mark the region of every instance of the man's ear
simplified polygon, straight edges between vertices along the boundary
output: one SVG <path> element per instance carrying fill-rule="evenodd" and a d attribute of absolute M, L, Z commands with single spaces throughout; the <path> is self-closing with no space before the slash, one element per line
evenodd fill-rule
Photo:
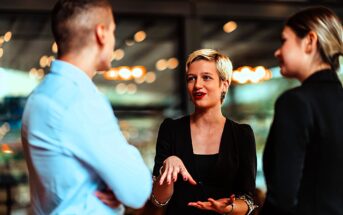
<path fill-rule="evenodd" d="M 310 53 L 317 50 L 317 45 L 318 37 L 316 33 L 312 31 L 310 31 L 306 36 L 304 39 L 305 39 L 305 51 L 306 53 Z"/>
<path fill-rule="evenodd" d="M 95 32 L 96 40 L 99 44 L 99 45 L 103 46 L 105 44 L 106 38 L 106 28 L 104 24 L 97 24 L 95 27 Z"/>

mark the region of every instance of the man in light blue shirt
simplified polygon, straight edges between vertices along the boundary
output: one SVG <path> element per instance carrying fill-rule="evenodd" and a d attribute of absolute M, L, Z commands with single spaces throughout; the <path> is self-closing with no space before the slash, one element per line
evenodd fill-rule
<path fill-rule="evenodd" d="M 105 187 L 109 189 L 120 203 L 133 208 L 138 208 L 142 207 L 150 195 L 152 184 L 150 173 L 137 149 L 127 143 L 120 130 L 116 119 L 109 103 L 97 89 L 91 79 L 95 75 L 95 71 L 109 70 L 111 63 L 111 59 L 115 41 L 114 36 L 115 26 L 110 3 L 106 0 L 59 0 L 55 5 L 52 16 L 52 29 L 59 49 L 58 54 L 58 59 L 52 63 L 51 71 L 29 97 L 25 109 L 22 124 L 22 140 L 29 171 L 29 176 L 31 199 L 31 214 L 97 214 L 102 215 L 123 213 L 122 207 L 112 208 L 105 204 L 96 197 L 95 192 Z"/>

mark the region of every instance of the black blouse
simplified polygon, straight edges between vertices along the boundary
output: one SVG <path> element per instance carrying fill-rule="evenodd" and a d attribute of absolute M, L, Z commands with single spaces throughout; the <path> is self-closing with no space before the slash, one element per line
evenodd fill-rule
<path fill-rule="evenodd" d="M 196 186 L 190 185 L 189 182 L 184 182 L 180 176 L 174 186 L 174 193 L 167 207 L 167 214 L 174 215 L 182 214 L 193 215 L 217 214 L 213 212 L 201 210 L 186 205 L 190 202 L 197 201 L 205 201 L 210 197 L 215 199 L 228 197 L 232 194 L 239 195 L 253 195 L 255 188 L 256 166 L 256 152 L 254 135 L 250 125 L 240 124 L 228 119 L 226 121 L 221 139 L 218 157 L 215 161 L 213 166 L 208 169 L 209 180 L 200 180 L 200 176 L 197 165 L 199 164 L 193 151 L 190 126 L 190 117 L 186 116 L 176 120 L 167 119 L 161 124 L 158 136 L 156 148 L 155 164 L 153 172 L 153 176 L 158 176 L 160 167 L 163 165 L 163 161 L 170 156 L 174 155 L 179 157 L 183 162 L 188 171 L 197 182 Z"/>

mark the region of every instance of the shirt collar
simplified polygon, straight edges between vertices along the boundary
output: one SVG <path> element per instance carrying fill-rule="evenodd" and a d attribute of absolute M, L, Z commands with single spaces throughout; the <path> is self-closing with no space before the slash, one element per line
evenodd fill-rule
<path fill-rule="evenodd" d="M 341 83 L 336 72 L 328 69 L 324 70 L 321 70 L 314 73 L 305 80 L 303 81 L 302 85 L 307 85 L 312 83 L 325 82 L 337 83 L 337 84 L 341 85 Z"/>
<path fill-rule="evenodd" d="M 61 75 L 73 81 L 74 83 L 89 87 L 90 85 L 95 87 L 96 88 L 93 82 L 89 76 L 87 76 L 87 74 L 79 68 L 65 61 L 59 60 L 55 60 L 52 62 L 51 69 L 51 73 L 55 73 L 56 74 Z"/>

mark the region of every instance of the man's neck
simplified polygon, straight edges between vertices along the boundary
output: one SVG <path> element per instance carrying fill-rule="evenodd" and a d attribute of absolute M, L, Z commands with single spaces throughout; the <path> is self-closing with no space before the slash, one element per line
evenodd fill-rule
<path fill-rule="evenodd" d="M 69 63 L 77 67 L 81 70 L 86 73 L 86 75 L 92 79 L 96 73 L 96 71 L 95 64 L 93 59 L 95 59 L 94 57 L 89 55 L 90 54 L 82 54 L 82 52 L 78 53 L 70 53 L 60 56 L 58 59 Z"/>

